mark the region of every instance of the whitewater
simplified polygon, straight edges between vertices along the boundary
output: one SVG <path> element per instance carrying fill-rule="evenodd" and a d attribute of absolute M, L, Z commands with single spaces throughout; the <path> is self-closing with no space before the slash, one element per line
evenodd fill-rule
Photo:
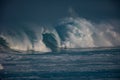
<path fill-rule="evenodd" d="M 105 22 L 97 23 L 90 21 L 84 18 L 76 17 L 67 17 L 62 19 L 58 22 L 58 23 L 51 27 L 48 27 L 48 25 L 45 26 L 25 24 L 23 25 L 19 25 L 22 27 L 20 28 L 15 28 L 15 27 L 7 29 L 6 28 L 2 28 L 0 31 L 0 38 L 4 40 L 8 44 L 7 46 L 11 49 L 19 51 L 26 51 L 31 50 L 43 52 L 49 52 L 54 51 L 58 49 L 65 48 L 85 48 L 102 47 L 115 47 L 120 46 L 120 35 L 119 31 L 117 31 L 119 27 L 119 24 L 113 24 L 109 22 Z"/>

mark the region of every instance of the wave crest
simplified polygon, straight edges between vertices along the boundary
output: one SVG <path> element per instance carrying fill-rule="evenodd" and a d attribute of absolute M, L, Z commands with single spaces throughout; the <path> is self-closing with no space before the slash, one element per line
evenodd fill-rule
<path fill-rule="evenodd" d="M 11 49 L 27 51 L 27 50 L 31 50 L 45 52 L 54 51 L 54 49 L 59 48 L 80 48 L 97 47 L 111 47 L 120 46 L 120 35 L 119 31 L 116 31 L 115 26 L 108 23 L 102 23 L 100 24 L 94 23 L 88 20 L 82 18 L 76 17 L 77 18 L 70 17 L 62 20 L 61 21 L 57 26 L 49 28 L 50 27 L 25 27 L 21 29 L 15 30 L 14 29 L 8 30 L 4 30 L 0 33 L 0 37 L 4 39 L 9 45 L 9 46 Z"/>

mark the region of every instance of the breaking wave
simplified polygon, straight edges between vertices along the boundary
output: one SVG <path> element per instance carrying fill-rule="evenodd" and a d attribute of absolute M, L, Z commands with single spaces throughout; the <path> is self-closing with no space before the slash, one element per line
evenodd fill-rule
<path fill-rule="evenodd" d="M 7 43 L 9 43 L 5 45 L 10 47 L 9 48 L 16 50 L 20 50 L 25 51 L 31 50 L 45 52 L 54 51 L 55 49 L 62 48 L 80 48 L 97 47 L 113 47 L 120 46 L 120 34 L 118 30 L 117 32 L 115 25 L 107 23 L 102 23 L 96 24 L 98 23 L 93 23 L 90 21 L 83 18 L 78 18 L 68 17 L 70 18 L 66 18 L 60 21 L 56 26 L 52 27 L 40 27 L 42 26 L 36 27 L 23 27 L 20 29 L 7 29 L 1 30 L 0 35 L 0 46 L 3 46 L 3 41 Z"/>

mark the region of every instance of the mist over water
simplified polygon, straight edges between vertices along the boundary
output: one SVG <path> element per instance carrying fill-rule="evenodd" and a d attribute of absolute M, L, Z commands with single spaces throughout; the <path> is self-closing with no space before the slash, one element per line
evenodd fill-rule
<path fill-rule="evenodd" d="M 119 46 L 120 38 L 119 39 L 120 33 L 116 31 L 115 32 L 115 27 L 116 29 L 115 25 L 113 25 L 109 23 L 94 23 L 90 21 L 83 18 L 78 18 L 80 17 L 74 18 L 70 17 L 72 18 L 68 18 L 64 19 L 56 29 L 57 29 L 58 33 L 62 38 L 62 39 L 64 42 L 64 44 L 62 44 L 70 48 L 78 48 L 85 47 L 83 48 L 90 47 L 110 47 Z"/>
<path fill-rule="evenodd" d="M 120 46 L 120 35 L 119 31 L 117 31 L 118 26 L 115 25 L 119 25 L 118 23 L 112 24 L 107 22 L 102 23 L 98 23 L 92 22 L 84 18 L 76 17 L 67 17 L 65 18 L 60 20 L 60 22 L 56 23 L 56 26 L 51 26 L 53 27 L 47 26 L 38 26 L 38 24 L 36 28 L 36 25 L 23 25 L 25 26 L 17 29 L 13 28 L 9 29 L 1 29 L 0 36 L 1 38 L 5 39 L 5 41 L 10 45 L 8 46 L 12 49 L 19 50 L 27 51 L 25 50 L 32 50 L 44 52 L 48 52 L 53 50 L 53 48 L 80 48 L 97 47 L 113 47 Z M 44 38 L 46 39 L 43 39 Z"/>

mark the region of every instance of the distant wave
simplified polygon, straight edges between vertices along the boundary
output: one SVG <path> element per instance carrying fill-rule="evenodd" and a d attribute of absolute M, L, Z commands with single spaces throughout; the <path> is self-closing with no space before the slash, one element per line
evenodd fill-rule
<path fill-rule="evenodd" d="M 5 40 L 5 42 L 9 44 L 5 46 L 11 47 L 9 48 L 16 50 L 20 50 L 24 51 L 31 50 L 45 52 L 54 51 L 54 49 L 61 48 L 80 48 L 97 47 L 111 47 L 120 46 L 120 34 L 116 29 L 115 25 L 112 25 L 108 23 L 100 23 L 102 24 L 93 23 L 85 19 L 77 17 L 78 18 L 69 17 L 62 20 L 55 26 L 50 28 L 46 26 L 47 27 L 41 27 L 41 26 L 36 28 L 32 27 L 24 27 L 20 29 L 11 29 L 1 30 L 0 34 L 0 38 L 4 40 Z M 3 42 L 2 43 L 1 41 L 0 46 L 3 46 Z"/>

